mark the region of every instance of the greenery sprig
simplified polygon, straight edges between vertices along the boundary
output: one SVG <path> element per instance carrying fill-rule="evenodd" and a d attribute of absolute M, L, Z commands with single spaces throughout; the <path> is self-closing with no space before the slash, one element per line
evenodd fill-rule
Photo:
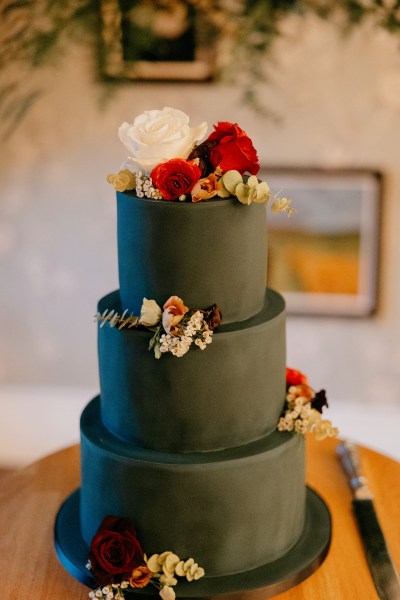
<path fill-rule="evenodd" d="M 221 43 L 230 50 L 224 54 L 228 58 L 220 64 L 217 76 L 226 78 L 242 89 L 245 101 L 260 110 L 257 91 L 260 83 L 265 80 L 265 57 L 269 54 L 276 39 L 283 35 L 281 25 L 288 15 L 295 14 L 301 17 L 313 14 L 326 21 L 333 22 L 345 32 L 367 21 L 395 35 L 400 34 L 400 0 L 338 0 L 332 3 L 325 0 L 240 0 L 232 2 L 217 0 L 152 0 L 149 4 L 152 10 L 171 10 L 179 4 L 193 11 L 200 22 L 198 42 L 203 45 Z M 9 136 L 41 94 L 43 86 L 32 84 L 33 74 L 50 65 L 57 66 L 65 55 L 72 42 L 84 45 L 92 50 L 100 66 L 103 62 L 101 9 L 109 0 L 46 0 L 3 0 L 0 9 L 0 71 L 3 77 L 0 83 L 0 117 L 3 124 L 3 135 Z M 149 39 L 157 34 L 150 27 L 146 33 Z M 150 0 L 142 0 L 143 5 Z"/>
<path fill-rule="evenodd" d="M 114 327 L 118 326 L 119 331 L 120 330 L 125 327 L 130 328 L 136 327 L 139 325 L 139 321 L 140 317 L 132 314 L 128 314 L 128 310 L 126 310 L 121 314 L 114 310 L 109 310 L 107 309 L 102 313 L 99 312 L 94 316 L 95 322 L 101 322 L 100 327 L 104 327 L 104 325 L 108 322 L 110 327 Z"/>

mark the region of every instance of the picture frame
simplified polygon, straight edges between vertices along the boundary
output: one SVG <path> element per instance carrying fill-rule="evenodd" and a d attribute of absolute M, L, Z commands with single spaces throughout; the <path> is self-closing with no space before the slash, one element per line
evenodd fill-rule
<path fill-rule="evenodd" d="M 273 196 L 290 198 L 295 212 L 289 217 L 283 213 L 272 214 L 268 207 L 268 286 L 283 293 L 289 314 L 364 317 L 372 315 L 377 310 L 378 290 L 378 277 L 383 177 L 379 171 L 364 169 L 268 168 L 261 168 L 258 178 L 268 181 Z"/>
<path fill-rule="evenodd" d="M 150 81 L 204 81 L 211 80 L 214 74 L 216 65 L 215 44 L 209 44 L 201 40 L 201 24 L 194 8 L 188 3 L 158 3 L 151 0 L 101 0 L 102 39 L 103 43 L 102 60 L 102 72 L 105 78 Z"/>

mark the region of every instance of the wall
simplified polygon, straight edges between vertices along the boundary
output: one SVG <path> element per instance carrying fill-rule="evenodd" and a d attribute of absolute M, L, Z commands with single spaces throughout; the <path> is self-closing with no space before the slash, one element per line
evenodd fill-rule
<path fill-rule="evenodd" d="M 189 114 L 193 125 L 205 119 L 210 125 L 219 120 L 237 121 L 251 135 L 264 165 L 369 167 L 381 169 L 386 178 L 383 210 L 379 310 L 375 317 L 361 320 L 292 317 L 288 319 L 288 341 L 289 363 L 307 372 L 315 386 L 327 386 L 332 400 L 357 400 L 369 404 L 379 402 L 386 413 L 397 399 L 400 346 L 400 286 L 399 269 L 400 176 L 399 149 L 400 113 L 400 52 L 397 41 L 384 32 L 364 27 L 348 37 L 341 37 L 334 27 L 311 17 L 306 20 L 289 19 L 285 27 L 285 39 L 280 40 L 269 62 L 269 81 L 262 92 L 262 99 L 270 114 L 265 118 L 240 102 L 240 90 L 221 83 L 195 84 L 127 84 L 105 99 L 103 86 L 95 82 L 95 58 L 87 51 L 73 46 L 61 66 L 40 76 L 47 90 L 9 140 L 3 143 L 1 164 L 0 243 L 1 297 L 0 326 L 0 381 L 3 391 L 23 387 L 67 386 L 97 389 L 96 330 L 92 320 L 98 298 L 117 286 L 114 190 L 104 181 L 107 173 L 117 170 L 126 153 L 116 134 L 119 124 L 150 108 L 177 107 Z"/>

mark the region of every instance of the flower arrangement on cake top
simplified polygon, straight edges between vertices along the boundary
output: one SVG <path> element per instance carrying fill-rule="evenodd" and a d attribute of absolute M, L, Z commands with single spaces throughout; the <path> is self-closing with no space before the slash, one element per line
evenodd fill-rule
<path fill-rule="evenodd" d="M 333 426 L 331 421 L 322 418 L 323 409 L 328 406 L 325 390 L 315 392 L 308 383 L 308 378 L 298 370 L 286 368 L 286 387 L 287 391 L 286 400 L 286 407 L 284 413 L 278 423 L 278 431 L 293 431 L 303 434 L 312 432 L 317 440 L 322 440 L 329 437 L 336 437 L 339 433 L 338 428 Z"/>
<path fill-rule="evenodd" d="M 249 136 L 236 123 L 219 122 L 204 141 L 208 127 L 205 121 L 196 127 L 189 127 L 189 116 L 177 109 L 165 107 L 161 110 L 149 110 L 136 117 L 132 124 L 125 122 L 119 127 L 119 137 L 130 154 L 118 173 L 108 175 L 107 180 L 119 192 L 134 190 L 137 196 L 170 201 L 189 201 L 196 202 L 213 198 L 224 198 L 235 196 L 242 204 L 267 203 L 272 195 L 267 182 L 258 180 L 256 176 L 260 168 L 257 152 Z M 290 199 L 275 195 L 271 210 L 275 212 L 286 212 L 289 216 L 293 211 Z"/>
<path fill-rule="evenodd" d="M 129 520 L 111 515 L 107 515 L 103 520 L 90 545 L 90 552 L 87 567 L 99 587 L 89 593 L 89 598 L 97 598 L 105 600 L 123 600 L 125 595 L 143 588 L 150 584 L 157 588 L 162 600 L 173 600 L 177 597 L 173 588 L 178 582 L 177 577 L 185 578 L 189 582 L 197 580 L 204 576 L 204 569 L 197 564 L 193 558 L 182 560 L 171 551 L 167 551 L 147 557 L 144 553 L 136 536 L 135 530 Z"/>

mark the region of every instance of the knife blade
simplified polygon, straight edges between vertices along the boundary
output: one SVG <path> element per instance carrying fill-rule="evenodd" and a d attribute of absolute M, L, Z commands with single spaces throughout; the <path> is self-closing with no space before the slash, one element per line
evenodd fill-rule
<path fill-rule="evenodd" d="M 337 451 L 353 492 L 352 504 L 355 517 L 357 522 L 370 570 L 380 600 L 400 600 L 400 580 L 392 561 L 387 546 L 374 506 L 373 495 L 369 487 L 368 482 L 362 470 L 357 447 L 354 443 L 347 441 L 337 446 Z"/>

